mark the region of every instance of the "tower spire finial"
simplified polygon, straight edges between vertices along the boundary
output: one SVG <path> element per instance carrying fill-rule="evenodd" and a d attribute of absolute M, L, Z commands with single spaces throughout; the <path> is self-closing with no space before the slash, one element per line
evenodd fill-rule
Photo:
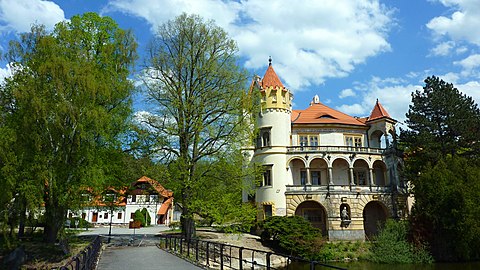
<path fill-rule="evenodd" d="M 269 62 L 269 66 L 273 65 L 272 64 L 272 59 L 270 55 L 269 57 L 269 61 L 268 59 Z"/>

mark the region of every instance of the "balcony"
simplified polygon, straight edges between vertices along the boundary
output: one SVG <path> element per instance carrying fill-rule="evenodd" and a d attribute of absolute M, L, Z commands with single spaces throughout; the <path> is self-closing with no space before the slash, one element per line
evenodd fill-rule
<path fill-rule="evenodd" d="M 382 148 L 361 147 L 349 146 L 290 146 L 286 148 L 288 153 L 303 153 L 307 152 L 334 153 L 356 153 L 377 154 L 383 154 L 386 149 Z"/>
<path fill-rule="evenodd" d="M 346 193 L 387 193 L 391 192 L 391 186 L 359 186 L 355 185 L 351 186 L 347 185 L 286 185 L 286 193 L 325 193 L 330 192 L 341 193 L 345 192 Z"/>

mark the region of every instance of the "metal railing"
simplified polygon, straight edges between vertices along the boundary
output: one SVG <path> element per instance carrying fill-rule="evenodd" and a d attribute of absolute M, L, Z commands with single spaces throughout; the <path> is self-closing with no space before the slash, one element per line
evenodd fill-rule
<path fill-rule="evenodd" d="M 322 269 L 337 269 L 344 270 L 345 268 L 338 267 L 314 261 L 307 260 L 297 257 L 266 251 L 225 244 L 221 243 L 196 239 L 188 241 L 179 236 L 165 235 L 160 235 L 160 239 L 159 248 L 164 249 L 173 253 L 207 269 L 221 269 L 219 270 L 230 269 L 240 270 L 247 269 L 265 269 L 269 270 L 277 269 L 281 270 L 294 269 L 296 268 L 290 264 L 293 262 L 300 262 L 309 265 L 309 270 Z"/>
<path fill-rule="evenodd" d="M 97 236 L 92 243 L 79 253 L 71 258 L 65 265 L 58 268 L 61 270 L 89 270 L 94 269 L 95 264 L 98 258 L 102 244 L 102 240 L 101 240 L 100 236 Z"/>

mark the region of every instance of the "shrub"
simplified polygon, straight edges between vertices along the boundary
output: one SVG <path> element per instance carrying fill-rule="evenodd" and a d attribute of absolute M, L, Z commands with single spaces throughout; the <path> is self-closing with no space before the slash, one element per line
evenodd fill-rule
<path fill-rule="evenodd" d="M 311 258 L 317 252 L 319 247 L 324 243 L 319 229 L 313 227 L 310 222 L 306 221 L 304 218 L 296 216 L 282 217 L 284 216 L 274 216 L 266 219 L 262 224 L 263 230 L 261 235 L 262 241 L 272 241 L 274 245 L 276 245 L 292 255 L 300 256 L 306 258 Z"/>
<path fill-rule="evenodd" d="M 407 241 L 407 234 L 408 228 L 406 222 L 402 221 L 387 220 L 385 226 L 376 239 L 376 241 L 372 247 L 369 259 L 374 262 L 381 263 L 432 263 L 433 259 L 425 247 L 416 247 Z"/>
<path fill-rule="evenodd" d="M 142 226 L 149 226 L 151 223 L 151 219 L 150 214 L 149 214 L 147 209 L 145 208 L 144 207 L 141 211 L 143 215 L 145 218 L 145 225 Z"/>

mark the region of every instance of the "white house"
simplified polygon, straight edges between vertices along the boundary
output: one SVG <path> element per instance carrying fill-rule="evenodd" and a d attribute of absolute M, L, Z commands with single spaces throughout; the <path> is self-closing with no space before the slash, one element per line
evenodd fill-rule
<path fill-rule="evenodd" d="M 110 204 L 106 203 L 107 199 L 91 198 L 85 200 L 89 202 L 83 209 L 76 211 L 69 211 L 67 216 L 72 217 L 78 216 L 93 224 L 106 224 L 127 225 L 133 220 L 135 211 L 146 208 L 151 218 L 151 225 L 158 224 L 163 224 L 167 225 L 171 223 L 174 217 L 173 208 L 173 192 L 165 188 L 157 181 L 144 176 L 134 182 L 129 187 L 117 192 L 110 193 L 120 195 L 114 199 L 114 203 Z M 90 197 L 89 193 L 84 195 Z M 110 194 L 107 192 L 107 196 Z"/>

